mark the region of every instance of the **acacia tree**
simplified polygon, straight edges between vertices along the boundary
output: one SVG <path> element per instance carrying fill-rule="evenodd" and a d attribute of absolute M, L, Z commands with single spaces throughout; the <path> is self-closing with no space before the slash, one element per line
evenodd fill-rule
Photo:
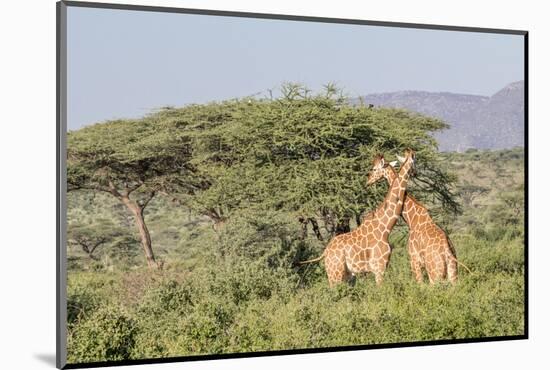
<path fill-rule="evenodd" d="M 459 194 L 462 198 L 466 206 L 471 206 L 474 200 L 480 196 L 488 193 L 490 189 L 467 182 L 461 185 L 460 185 L 458 190 Z"/>
<path fill-rule="evenodd" d="M 68 133 L 67 142 L 68 153 L 67 162 L 67 171 L 68 191 L 82 190 L 104 192 L 110 194 L 124 204 L 134 218 L 148 266 L 152 268 L 159 267 L 154 254 L 150 234 L 145 222 L 144 211 L 151 200 L 159 193 L 168 193 L 176 190 L 186 192 L 193 186 L 191 182 L 186 183 L 184 179 L 193 179 L 187 174 L 193 171 L 188 162 L 190 154 L 188 140 L 182 135 L 174 135 L 174 127 L 184 123 L 166 119 L 160 120 L 158 116 L 151 115 L 139 120 L 118 120 L 93 125 Z"/>
<path fill-rule="evenodd" d="M 313 95 L 308 90 L 297 85 L 287 85 L 283 91 L 283 96 L 277 99 L 242 99 L 172 110 L 171 114 L 194 124 L 185 128 L 189 133 L 193 149 L 193 164 L 197 174 L 206 186 L 197 188 L 192 197 L 187 198 L 187 204 L 198 213 L 208 215 L 215 222 L 222 222 L 235 212 L 254 208 L 293 213 L 297 222 L 301 223 L 305 234 L 309 225 L 319 240 L 324 239 L 323 234 L 331 235 L 349 231 L 351 221 L 360 222 L 360 216 L 367 209 L 376 207 L 383 197 L 386 189 L 384 182 L 366 189 L 366 177 L 376 153 L 384 153 L 388 157 L 394 156 L 410 145 L 418 152 L 418 175 L 411 184 L 410 191 L 419 199 L 441 204 L 446 211 L 457 212 L 459 208 L 451 189 L 453 176 L 443 169 L 432 133 L 447 127 L 442 121 L 403 110 L 353 106 L 330 85 L 325 94 Z"/>
<path fill-rule="evenodd" d="M 90 259 L 94 260 L 98 259 L 94 253 L 99 247 L 105 244 L 114 242 L 119 239 L 124 240 L 132 237 L 123 228 L 116 226 L 111 220 L 100 219 L 91 224 L 85 223 L 74 223 L 68 225 L 67 239 L 70 244 L 78 247 L 87 254 Z"/>

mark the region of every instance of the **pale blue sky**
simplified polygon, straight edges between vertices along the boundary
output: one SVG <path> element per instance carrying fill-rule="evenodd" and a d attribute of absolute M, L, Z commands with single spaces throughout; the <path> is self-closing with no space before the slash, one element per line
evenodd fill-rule
<path fill-rule="evenodd" d="M 471 94 L 490 95 L 511 82 L 523 79 L 523 36 L 432 30 L 242 18 L 68 7 L 68 129 L 76 129 L 84 125 L 117 118 L 139 117 L 158 107 L 169 105 L 177 106 L 246 96 L 278 87 L 288 81 L 303 83 L 315 91 L 328 82 L 335 82 L 351 96 L 402 90 L 444 91 Z"/>

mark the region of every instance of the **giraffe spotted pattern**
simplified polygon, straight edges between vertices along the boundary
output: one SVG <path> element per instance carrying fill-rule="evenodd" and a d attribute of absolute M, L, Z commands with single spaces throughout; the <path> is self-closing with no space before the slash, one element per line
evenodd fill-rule
<path fill-rule="evenodd" d="M 321 256 L 315 259 L 301 262 L 302 264 L 318 261 L 324 258 L 326 274 L 331 287 L 339 283 L 351 280 L 354 275 L 361 273 L 372 272 L 375 276 L 376 283 L 380 284 L 383 279 L 383 275 L 389 261 L 391 249 L 388 239 L 390 233 L 401 213 L 407 184 L 414 166 L 415 152 L 409 149 L 405 153 L 404 162 L 398 175 L 392 182 L 384 200 L 376 210 L 368 214 L 360 226 L 351 232 L 336 236 L 331 240 Z"/>
<path fill-rule="evenodd" d="M 457 282 L 457 262 L 456 253 L 447 235 L 433 220 L 424 206 L 407 193 L 404 199 L 404 204 L 402 212 L 402 216 L 409 228 L 408 251 L 410 259 L 411 270 L 414 274 L 417 281 L 422 283 L 423 279 L 422 268 L 426 270 L 430 283 L 447 279 L 452 283 Z M 372 171 L 369 173 L 368 184 L 372 184 L 384 178 L 391 184 L 397 178 L 397 174 L 392 166 L 384 163 L 383 157 L 380 156 L 374 159 Z"/>

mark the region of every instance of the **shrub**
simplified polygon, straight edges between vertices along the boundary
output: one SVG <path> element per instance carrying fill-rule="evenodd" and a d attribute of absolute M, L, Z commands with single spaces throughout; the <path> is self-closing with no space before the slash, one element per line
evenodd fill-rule
<path fill-rule="evenodd" d="M 229 338 L 227 332 L 234 321 L 234 317 L 236 310 L 236 306 L 222 299 L 218 298 L 203 297 L 200 306 L 195 308 L 191 313 L 181 319 L 178 324 L 178 333 L 177 337 L 173 338 L 170 345 L 175 353 L 184 354 L 195 354 L 218 353 L 227 352 L 228 342 Z"/>
<path fill-rule="evenodd" d="M 84 320 L 80 320 L 69 332 L 67 347 L 68 347 L 68 362 L 72 363 L 104 361 L 111 360 L 122 360 L 129 359 L 135 340 L 137 329 L 135 323 L 121 307 L 110 305 L 98 309 L 89 317 Z"/>
<path fill-rule="evenodd" d="M 113 276 L 107 277 L 103 276 L 94 272 L 88 272 L 86 273 L 74 273 L 70 275 L 67 287 L 67 319 L 69 328 L 78 321 L 91 315 L 98 307 L 111 301 L 112 297 L 110 295 L 114 285 Z"/>
<path fill-rule="evenodd" d="M 178 314 L 185 315 L 192 309 L 194 304 L 193 300 L 198 298 L 198 290 L 188 282 L 180 282 L 170 279 L 162 281 L 151 287 L 145 292 L 138 309 L 138 314 L 143 315 L 157 317 L 163 316 L 170 312 L 174 312 Z"/>
<path fill-rule="evenodd" d="M 216 268 L 210 269 L 208 273 L 208 278 L 203 281 L 206 286 L 208 294 L 219 297 L 224 297 L 233 303 L 239 305 L 253 299 L 268 299 L 274 295 L 284 296 L 290 293 L 297 282 L 296 276 L 289 276 L 289 272 L 283 269 L 271 269 L 267 267 L 261 262 L 256 262 L 248 260 L 240 261 L 234 259 L 227 262 L 223 265 L 217 265 Z"/>
<path fill-rule="evenodd" d="M 67 299 L 67 316 L 68 326 L 70 327 L 76 323 L 79 319 L 92 313 L 99 305 L 98 295 L 86 287 L 78 286 L 68 290 Z"/>

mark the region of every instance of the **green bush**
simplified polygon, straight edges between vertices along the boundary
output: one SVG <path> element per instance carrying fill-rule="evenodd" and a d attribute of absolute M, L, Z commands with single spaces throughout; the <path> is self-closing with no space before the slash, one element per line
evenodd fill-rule
<path fill-rule="evenodd" d="M 117 306 L 110 305 L 102 307 L 93 313 L 90 317 L 80 321 L 70 330 L 67 344 L 68 348 L 68 363 L 91 362 L 113 360 L 122 360 L 129 359 L 134 345 L 137 328 L 134 320 L 121 308 Z"/>
<path fill-rule="evenodd" d="M 113 276 L 106 278 L 99 273 L 91 272 L 93 273 L 78 273 L 70 274 L 67 287 L 67 318 L 69 328 L 81 319 L 90 316 L 98 307 L 111 301 L 112 300 L 111 291 L 115 284 Z"/>
<path fill-rule="evenodd" d="M 197 289 L 187 282 L 179 282 L 175 280 L 166 280 L 159 283 L 155 286 L 150 287 L 144 294 L 142 298 L 138 309 L 140 314 L 147 316 L 159 317 L 169 312 L 174 312 L 178 314 L 184 315 L 190 311 L 194 305 L 194 298 L 196 301 L 198 294 L 194 291 Z"/>
<path fill-rule="evenodd" d="M 108 358 L 145 358 L 285 349 L 330 347 L 363 344 L 410 342 L 426 340 L 486 337 L 523 334 L 523 248 L 520 240 L 504 241 L 493 244 L 468 235 L 452 235 L 459 259 L 471 269 L 471 273 L 459 268 L 459 282 L 453 286 L 447 283 L 418 285 L 411 276 L 406 249 L 401 245 L 395 248 L 382 286 L 376 286 L 372 276 L 358 276 L 354 286 L 343 284 L 333 289 L 328 288 L 322 264 L 310 267 L 320 276 L 307 285 L 299 285 L 291 270 L 271 269 L 260 261 L 253 262 L 245 257 L 230 256 L 207 268 L 197 269 L 193 273 L 180 275 L 174 271 L 166 271 L 142 286 L 130 302 L 123 293 L 111 298 L 115 303 L 95 308 L 75 322 L 69 338 L 70 360 L 89 361 Z M 90 272 L 79 276 L 79 287 L 85 281 L 95 286 L 109 286 L 111 281 L 123 281 L 117 272 L 90 279 L 99 273 Z M 116 332 L 116 341 L 107 343 L 104 332 Z M 93 289 L 86 293 L 99 295 L 99 291 Z M 124 286 L 118 286 L 112 291 L 120 291 Z"/>
<path fill-rule="evenodd" d="M 75 324 L 80 318 L 90 314 L 99 306 L 99 300 L 97 294 L 94 294 L 91 290 L 81 286 L 68 290 L 67 301 L 67 318 L 69 327 Z"/>

